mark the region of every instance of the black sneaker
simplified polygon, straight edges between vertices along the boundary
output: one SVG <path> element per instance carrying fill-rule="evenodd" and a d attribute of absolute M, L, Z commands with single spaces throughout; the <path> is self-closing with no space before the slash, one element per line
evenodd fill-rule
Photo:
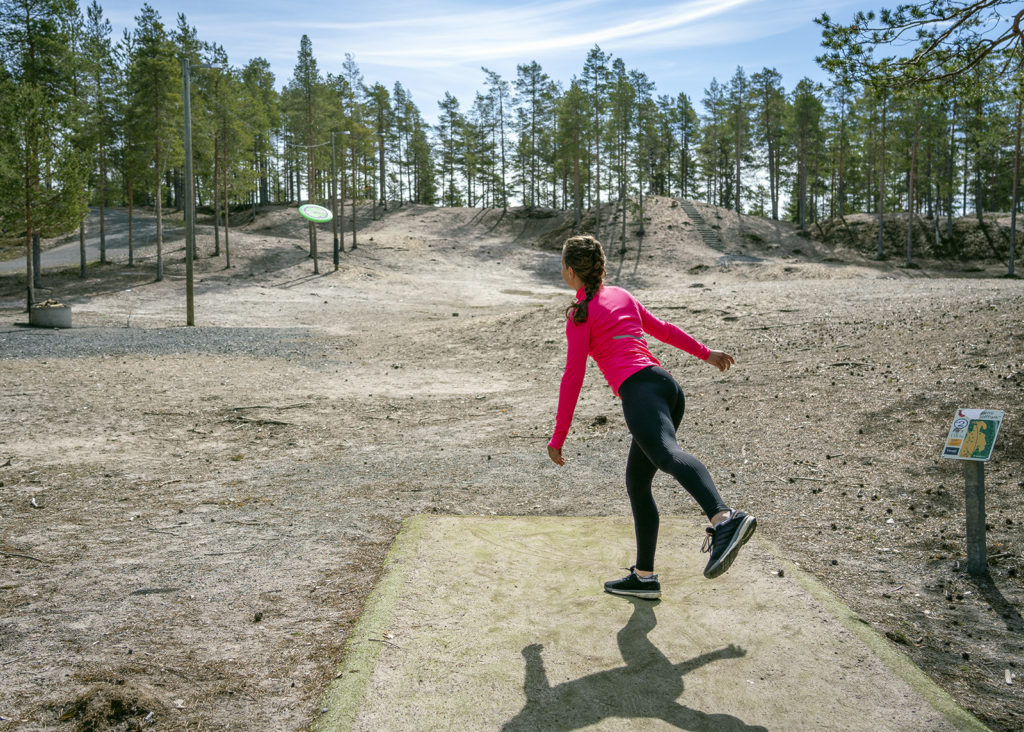
<path fill-rule="evenodd" d="M 622 579 L 605 582 L 604 587 L 606 592 L 617 595 L 633 596 L 645 599 L 658 599 L 660 595 L 660 584 L 656 574 L 644 579 L 635 572 L 635 566 L 629 568 L 631 573 Z"/>
<path fill-rule="evenodd" d="M 730 517 L 716 526 L 706 528 L 707 535 L 702 548 L 702 552 L 710 552 L 711 556 L 704 571 L 704 576 L 709 579 L 716 578 L 722 574 L 729 568 L 736 556 L 741 546 L 747 542 L 754 532 L 756 525 L 756 518 L 741 511 L 733 511 Z"/>

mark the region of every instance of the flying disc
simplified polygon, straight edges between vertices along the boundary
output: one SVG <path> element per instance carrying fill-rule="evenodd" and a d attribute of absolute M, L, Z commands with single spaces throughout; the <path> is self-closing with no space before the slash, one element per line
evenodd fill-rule
<path fill-rule="evenodd" d="M 317 223 L 325 223 L 331 221 L 333 217 L 330 210 L 316 204 L 307 204 L 299 206 L 298 210 L 301 215 L 308 220 Z"/>

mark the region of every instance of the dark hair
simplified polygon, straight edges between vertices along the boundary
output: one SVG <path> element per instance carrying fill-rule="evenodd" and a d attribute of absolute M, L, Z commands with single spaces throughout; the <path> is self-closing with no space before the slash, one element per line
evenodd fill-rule
<path fill-rule="evenodd" d="M 605 256 L 600 242 L 591 235 L 572 236 L 563 244 L 562 261 L 564 266 L 571 267 L 577 276 L 583 281 L 586 297 L 581 301 L 575 301 L 566 309 L 566 317 L 577 324 L 585 322 L 588 316 L 588 304 L 602 285 L 605 274 Z"/>

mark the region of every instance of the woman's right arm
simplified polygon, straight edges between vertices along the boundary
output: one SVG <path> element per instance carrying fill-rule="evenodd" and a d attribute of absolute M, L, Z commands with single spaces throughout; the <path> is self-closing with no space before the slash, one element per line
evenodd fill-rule
<path fill-rule="evenodd" d="M 548 444 L 550 448 L 561 450 L 570 427 L 586 371 L 587 359 L 589 352 L 589 338 L 590 328 L 587 322 L 577 324 L 569 320 L 566 326 L 567 348 L 566 363 L 560 385 L 554 434 Z"/>

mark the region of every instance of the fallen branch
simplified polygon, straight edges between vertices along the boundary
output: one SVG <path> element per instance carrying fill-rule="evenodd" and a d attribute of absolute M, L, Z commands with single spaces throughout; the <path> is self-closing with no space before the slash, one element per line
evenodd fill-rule
<path fill-rule="evenodd" d="M 385 644 L 392 646 L 396 648 L 401 649 L 401 647 L 394 643 L 390 641 L 384 639 L 370 638 L 368 640 Z"/>
<path fill-rule="evenodd" d="M 254 419 L 237 415 L 222 421 L 229 422 L 240 422 L 246 424 L 269 425 L 276 425 L 289 426 L 294 424 L 278 420 L 264 419 Z"/>
<path fill-rule="evenodd" d="M 789 481 L 803 480 L 808 481 L 823 482 L 827 482 L 826 479 L 820 478 L 809 477 L 801 476 L 796 476 L 794 477 L 790 477 Z"/>
<path fill-rule="evenodd" d="M 10 558 L 19 558 L 26 559 L 42 563 L 48 563 L 47 560 L 40 559 L 36 557 L 28 555 L 15 553 L 11 553 L 0 551 L 0 555 Z"/>
<path fill-rule="evenodd" d="M 768 324 L 746 327 L 741 330 L 750 331 L 769 330 L 779 328 L 792 327 L 804 325 L 815 324 L 820 321 L 798 321 L 794 322 L 778 324 Z"/>
<path fill-rule="evenodd" d="M 238 411 L 254 409 L 279 409 L 277 410 L 291 409 L 311 406 L 313 403 L 299 403 L 288 405 L 283 405 L 279 406 L 275 405 L 257 405 L 230 407 L 229 409 L 233 411 Z"/>
<path fill-rule="evenodd" d="M 205 556 L 221 556 L 226 555 L 245 554 L 250 552 L 259 546 L 259 544 L 254 544 L 246 549 L 234 551 L 217 552 L 209 553 L 205 553 Z"/>

